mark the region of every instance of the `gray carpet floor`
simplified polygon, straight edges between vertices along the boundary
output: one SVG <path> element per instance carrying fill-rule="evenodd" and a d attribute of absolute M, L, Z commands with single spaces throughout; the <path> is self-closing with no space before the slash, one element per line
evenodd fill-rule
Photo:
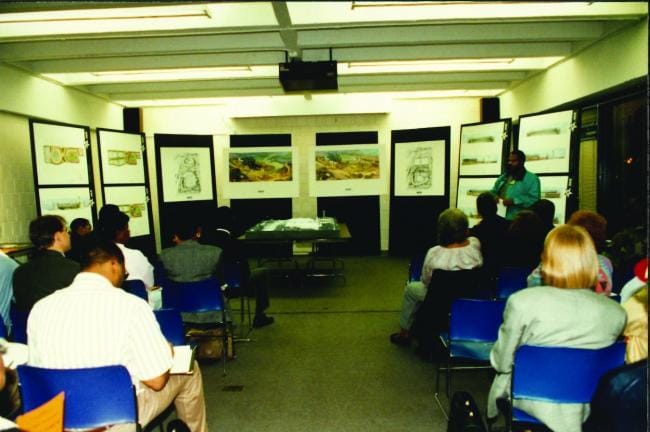
<path fill-rule="evenodd" d="M 275 318 L 275 324 L 250 332 L 251 342 L 236 343 L 236 358 L 227 362 L 227 374 L 223 376 L 221 362 L 201 363 L 210 431 L 446 431 L 446 419 L 434 399 L 436 366 L 421 360 L 409 349 L 392 345 L 388 339 L 389 334 L 397 330 L 399 311 L 408 265 L 405 259 L 378 256 L 345 259 L 346 283 L 340 278 L 309 279 L 304 281 L 275 277 L 270 280 L 271 306 L 267 312 Z M 461 372 L 453 377 L 454 390 L 469 390 L 483 409 L 491 377 L 487 371 Z M 447 400 L 443 395 L 441 399 L 446 406 Z"/>

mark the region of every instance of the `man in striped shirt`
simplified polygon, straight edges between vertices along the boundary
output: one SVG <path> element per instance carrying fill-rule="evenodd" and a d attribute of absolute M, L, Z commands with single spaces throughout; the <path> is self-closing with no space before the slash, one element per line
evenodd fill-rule
<path fill-rule="evenodd" d="M 192 375 L 170 375 L 173 354 L 169 344 L 165 339 L 150 307 L 145 301 L 118 288 L 125 277 L 124 257 L 121 251 L 114 243 L 104 240 L 95 240 L 82 259 L 82 272 L 78 274 L 70 286 L 57 291 L 36 303 L 29 317 L 27 327 L 30 365 L 51 368 L 72 368 L 95 367 L 116 364 L 126 366 L 136 387 L 139 422 L 143 427 L 174 402 L 179 418 L 187 423 L 192 431 L 203 432 L 207 430 L 201 371 L 196 363 Z"/>

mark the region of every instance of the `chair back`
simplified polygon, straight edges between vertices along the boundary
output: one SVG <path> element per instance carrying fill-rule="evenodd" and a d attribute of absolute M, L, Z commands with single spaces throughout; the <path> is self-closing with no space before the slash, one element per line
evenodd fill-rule
<path fill-rule="evenodd" d="M 496 297 L 500 299 L 505 299 L 515 292 L 527 287 L 527 276 L 531 273 L 531 269 L 527 267 L 504 267 L 499 272 L 497 278 Z"/>
<path fill-rule="evenodd" d="M 4 323 L 4 318 L 0 313 L 0 338 L 8 339 L 7 338 L 7 330 Z"/>
<path fill-rule="evenodd" d="M 225 282 L 230 288 L 237 289 L 241 288 L 242 282 L 242 276 L 241 263 L 237 261 L 227 262 L 224 266 L 224 276 Z"/>
<path fill-rule="evenodd" d="M 11 339 L 15 342 L 27 344 L 27 320 L 30 312 L 21 311 L 14 309 L 13 304 L 10 310 L 10 314 L 12 325 Z"/>
<path fill-rule="evenodd" d="M 417 255 L 412 257 L 409 264 L 408 277 L 408 282 L 419 281 L 421 280 L 421 277 L 425 255 Z"/>
<path fill-rule="evenodd" d="M 186 345 L 185 335 L 181 313 L 177 310 L 173 309 L 160 309 L 153 312 L 160 326 L 162 332 L 166 339 L 174 345 Z"/>
<path fill-rule="evenodd" d="M 495 342 L 498 337 L 498 331 L 503 319 L 503 313 L 505 306 L 505 301 L 501 300 L 465 299 L 456 299 L 452 304 L 450 316 L 450 321 L 449 336 L 451 340 L 461 340 L 491 342 Z"/>
<path fill-rule="evenodd" d="M 111 366 L 77 369 L 50 369 L 21 365 L 17 368 L 24 412 L 35 409 L 61 392 L 64 392 L 64 429 L 91 429 L 111 425 L 129 423 L 137 423 L 137 409 L 135 393 L 131 378 L 126 368 L 122 366 Z"/>
<path fill-rule="evenodd" d="M 617 342 L 607 347 L 599 349 L 586 349 L 555 347 L 544 347 L 524 345 L 518 348 L 515 354 L 512 383 L 512 393 L 513 399 L 524 399 L 557 403 L 589 403 L 600 379 L 606 372 L 624 364 L 625 350 L 625 343 Z"/>
<path fill-rule="evenodd" d="M 201 281 L 193 282 L 171 282 L 163 288 L 162 294 L 163 304 L 163 308 L 172 308 L 182 312 L 195 312 L 218 311 L 224 310 L 224 302 L 220 282 L 212 277 Z"/>
<path fill-rule="evenodd" d="M 148 294 L 145 285 L 143 281 L 138 279 L 134 279 L 132 280 L 125 280 L 122 285 L 123 289 L 128 292 L 147 301 L 148 301 Z"/>

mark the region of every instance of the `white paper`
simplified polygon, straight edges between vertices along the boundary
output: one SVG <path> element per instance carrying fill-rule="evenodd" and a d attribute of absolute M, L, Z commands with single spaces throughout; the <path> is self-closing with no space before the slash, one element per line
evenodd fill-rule
<path fill-rule="evenodd" d="M 478 223 L 480 220 L 476 206 L 476 198 L 482 193 L 491 190 L 497 178 L 498 177 L 486 177 L 484 178 L 459 178 L 457 196 L 456 207 L 464 212 L 468 216 L 469 222 L 469 226 L 471 227 Z"/>
<path fill-rule="evenodd" d="M 506 207 L 503 203 L 503 201 L 500 197 L 498 200 L 497 207 L 497 215 L 498 215 L 505 218 L 506 217 L 507 209 L 507 205 Z"/>
<path fill-rule="evenodd" d="M 213 200 L 213 181 L 210 149 L 206 147 L 160 147 L 160 153 L 162 172 L 157 174 L 162 175 L 163 201 L 168 202 L 207 200 Z"/>
<path fill-rule="evenodd" d="M 507 128 L 507 122 L 503 121 L 498 122 L 465 126 L 463 125 L 461 129 L 460 155 L 459 166 L 459 175 L 499 175 L 501 171 L 503 152 L 503 141 L 506 136 Z"/>
<path fill-rule="evenodd" d="M 568 176 L 539 176 L 540 180 L 541 198 L 551 200 L 555 206 L 555 214 L 553 223 L 556 225 L 564 223 L 566 218 L 566 204 L 567 194 L 569 193 L 568 186 Z"/>
<path fill-rule="evenodd" d="M 86 132 L 84 128 L 33 122 L 34 147 L 38 185 L 45 185 L 89 184 L 89 179 L 86 142 Z"/>
<path fill-rule="evenodd" d="M 573 118 L 573 110 L 520 118 L 519 139 L 518 149 L 526 154 L 525 166 L 530 171 L 537 174 L 544 173 L 565 173 L 569 171 L 570 148 Z"/>
<path fill-rule="evenodd" d="M 144 158 L 142 150 L 142 142 L 141 135 L 129 133 L 99 130 L 98 132 L 100 148 L 103 184 L 126 184 L 145 183 L 145 175 Z"/>
<path fill-rule="evenodd" d="M 92 202 L 90 198 L 90 191 L 88 188 L 81 187 L 77 188 L 39 188 L 39 196 L 41 215 L 54 214 L 62 217 L 69 223 L 76 218 L 84 218 L 92 222 Z"/>
<path fill-rule="evenodd" d="M 174 350 L 173 365 L 170 370 L 170 374 L 187 374 L 192 373 L 193 361 L 193 348 L 189 345 L 184 345 L 180 346 L 174 346 L 173 349 Z"/>
<path fill-rule="evenodd" d="M 444 196 L 444 187 L 446 175 L 445 164 L 445 140 L 429 141 L 399 143 L 395 144 L 394 162 L 395 170 L 394 174 L 395 184 L 394 196 Z"/>
<path fill-rule="evenodd" d="M 146 188 L 143 186 L 119 186 L 115 187 L 104 187 L 105 200 L 105 204 L 114 204 L 118 206 L 122 212 L 126 213 L 129 217 L 129 228 L 132 237 L 142 236 L 150 234 Z"/>

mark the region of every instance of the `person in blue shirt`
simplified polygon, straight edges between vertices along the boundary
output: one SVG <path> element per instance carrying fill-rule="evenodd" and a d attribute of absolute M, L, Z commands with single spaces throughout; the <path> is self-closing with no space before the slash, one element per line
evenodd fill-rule
<path fill-rule="evenodd" d="M 513 220 L 518 213 L 522 210 L 530 207 L 540 199 L 541 195 L 539 178 L 533 173 L 526 170 L 524 166 L 526 158 L 525 154 L 519 150 L 515 150 L 510 153 L 507 163 L 506 172 L 497 179 L 491 191 L 494 195 L 498 196 L 500 202 L 507 208 L 506 215 L 506 219 Z"/>

